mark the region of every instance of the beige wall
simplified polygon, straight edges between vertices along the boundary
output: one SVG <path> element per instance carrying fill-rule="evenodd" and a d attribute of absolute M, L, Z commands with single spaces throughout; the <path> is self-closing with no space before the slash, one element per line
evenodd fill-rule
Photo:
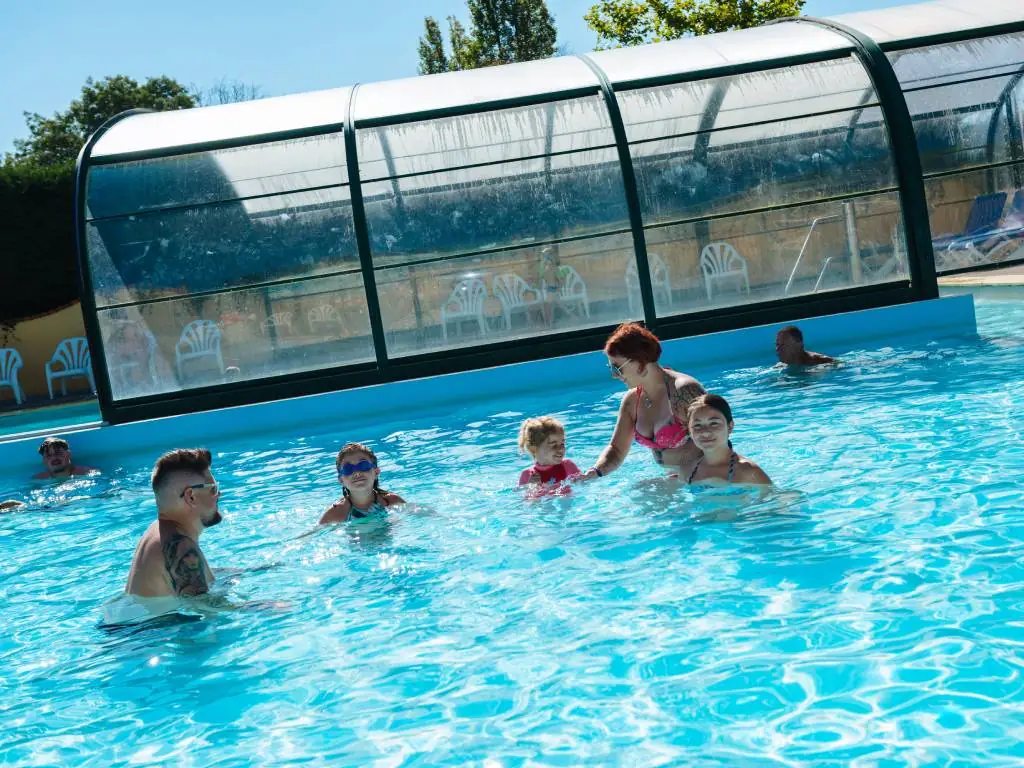
<path fill-rule="evenodd" d="M 15 327 L 14 332 L 7 338 L 6 346 L 16 348 L 21 355 L 24 365 L 19 374 L 19 381 L 26 397 L 48 397 L 44 366 L 51 358 L 59 342 L 66 338 L 86 335 L 79 302 L 75 303 L 53 313 L 20 322 Z M 88 385 L 84 377 L 67 380 L 68 392 L 87 392 Z M 13 397 L 9 389 L 2 389 L 0 395 L 5 402 Z M 55 395 L 60 398 L 59 382 Z"/>

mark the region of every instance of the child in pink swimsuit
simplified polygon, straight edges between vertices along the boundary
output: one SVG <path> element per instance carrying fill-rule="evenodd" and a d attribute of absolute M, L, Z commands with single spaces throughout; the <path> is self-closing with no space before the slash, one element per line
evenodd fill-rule
<path fill-rule="evenodd" d="M 534 465 L 523 470 L 520 475 L 518 485 L 538 485 L 545 489 L 565 489 L 560 492 L 568 492 L 568 487 L 563 487 L 562 483 L 581 474 L 579 469 L 572 461 L 565 458 L 565 427 L 557 420 L 550 416 L 536 418 L 528 418 L 522 423 L 519 434 L 519 446 L 522 451 L 531 454 L 535 461 Z"/>

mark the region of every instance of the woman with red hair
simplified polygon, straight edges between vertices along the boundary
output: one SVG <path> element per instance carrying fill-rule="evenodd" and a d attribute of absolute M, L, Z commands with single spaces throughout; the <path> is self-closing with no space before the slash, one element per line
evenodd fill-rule
<path fill-rule="evenodd" d="M 636 322 L 620 325 L 607 341 L 604 349 L 612 375 L 630 388 L 621 404 L 616 425 L 610 442 L 595 464 L 582 478 L 589 479 L 606 475 L 618 468 L 626 457 L 634 440 L 652 451 L 655 461 L 664 466 L 675 468 L 690 464 L 702 454 L 689 437 L 687 416 L 690 404 L 706 392 L 695 378 L 660 366 L 661 344 L 654 334 Z"/>

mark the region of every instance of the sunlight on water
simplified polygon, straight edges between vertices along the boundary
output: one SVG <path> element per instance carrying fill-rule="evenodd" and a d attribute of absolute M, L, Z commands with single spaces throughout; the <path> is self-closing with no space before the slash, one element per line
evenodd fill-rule
<path fill-rule="evenodd" d="M 236 601 L 266 601 L 253 610 L 213 615 L 170 615 L 142 627 L 101 628 L 102 607 L 122 590 L 135 543 L 155 513 L 147 477 L 154 455 L 125 454 L 123 466 L 57 486 L 2 479 L 0 497 L 28 498 L 29 510 L 0 515 L 0 673 L 3 764 L 445 764 L 810 765 L 945 764 L 1020 765 L 1022 746 L 1024 612 L 1022 392 L 1024 303 L 981 300 L 978 305 L 981 338 L 850 353 L 840 370 L 796 376 L 751 367 L 700 377 L 734 404 L 737 449 L 758 461 L 778 484 L 771 494 L 683 488 L 662 478 L 646 453 L 635 447 L 622 471 L 564 497 L 527 503 L 511 485 L 526 462 L 514 449 L 522 416 L 556 413 L 568 424 L 569 458 L 589 467 L 610 433 L 620 392 L 613 385 L 567 393 L 543 393 L 391 421 L 323 434 L 212 444 L 226 521 L 201 542 L 219 576 L 216 591 Z M 338 494 L 332 456 L 342 442 L 369 441 L 382 457 L 382 483 L 417 504 L 382 523 L 313 530 L 320 513 Z"/>

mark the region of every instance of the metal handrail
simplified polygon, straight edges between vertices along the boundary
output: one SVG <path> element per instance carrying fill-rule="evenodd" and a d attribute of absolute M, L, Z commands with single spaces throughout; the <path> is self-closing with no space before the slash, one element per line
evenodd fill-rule
<path fill-rule="evenodd" d="M 817 293 L 821 284 L 825 274 L 828 268 L 834 259 L 834 256 L 830 256 L 826 258 L 812 292 Z"/>
<path fill-rule="evenodd" d="M 809 244 L 812 235 L 817 225 L 821 222 L 840 219 L 839 213 L 826 216 L 818 217 L 812 220 L 810 227 L 787 281 L 784 291 L 784 296 L 788 295 L 790 289 L 800 264 Z"/>

